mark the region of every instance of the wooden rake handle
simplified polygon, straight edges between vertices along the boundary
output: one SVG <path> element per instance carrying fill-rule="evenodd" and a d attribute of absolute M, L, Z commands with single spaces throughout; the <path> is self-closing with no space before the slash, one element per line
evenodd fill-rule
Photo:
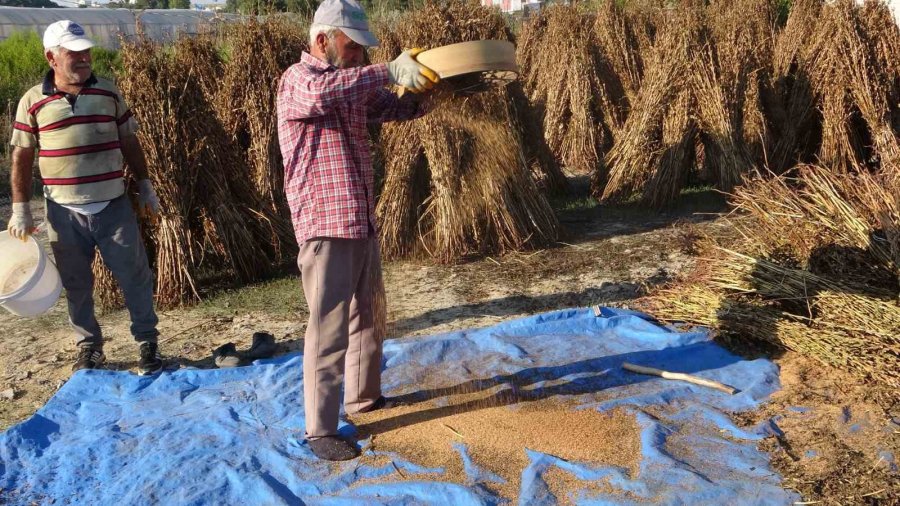
<path fill-rule="evenodd" d="M 684 381 L 695 384 L 715 389 L 732 395 L 738 392 L 738 390 L 730 386 L 714 381 L 683 373 L 671 372 L 649 367 L 635 365 L 630 363 L 624 362 L 621 367 L 629 371 L 641 374 L 658 376 L 667 379 Z"/>

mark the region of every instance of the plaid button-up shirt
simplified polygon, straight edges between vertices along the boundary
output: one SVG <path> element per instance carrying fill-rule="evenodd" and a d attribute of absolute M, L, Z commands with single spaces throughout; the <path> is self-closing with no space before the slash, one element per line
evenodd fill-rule
<path fill-rule="evenodd" d="M 412 119 L 423 113 L 414 99 L 405 96 L 402 100 L 385 88 L 389 83 L 387 66 L 383 64 L 345 69 L 338 69 L 304 52 L 299 63 L 292 66 L 283 74 L 278 88 L 277 107 L 279 140 L 285 168 L 285 190 L 298 243 L 317 237 L 365 239 L 376 230 L 375 213 L 374 176 L 371 159 L 367 123 Z"/>

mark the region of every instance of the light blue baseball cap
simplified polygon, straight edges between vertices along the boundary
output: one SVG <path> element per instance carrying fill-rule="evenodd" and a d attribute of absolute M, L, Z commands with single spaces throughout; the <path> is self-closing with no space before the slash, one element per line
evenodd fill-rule
<path fill-rule="evenodd" d="M 367 17 L 363 8 L 356 0 L 323 0 L 318 7 L 314 16 L 313 23 L 331 26 L 339 29 L 355 42 L 363 46 L 373 47 L 380 45 L 377 37 L 370 31 Z"/>

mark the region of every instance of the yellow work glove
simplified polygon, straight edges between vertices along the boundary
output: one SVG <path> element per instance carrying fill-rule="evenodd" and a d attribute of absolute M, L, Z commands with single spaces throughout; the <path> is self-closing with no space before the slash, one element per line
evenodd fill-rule
<path fill-rule="evenodd" d="M 431 89 L 440 79 L 436 72 L 421 64 L 416 61 L 415 56 L 424 50 L 420 48 L 416 48 L 405 51 L 393 61 L 387 64 L 389 75 L 391 82 L 416 93 L 419 93 Z"/>

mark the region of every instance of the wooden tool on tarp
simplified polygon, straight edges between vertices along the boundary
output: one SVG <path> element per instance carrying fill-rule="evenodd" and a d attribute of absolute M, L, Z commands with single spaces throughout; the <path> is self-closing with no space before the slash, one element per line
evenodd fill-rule
<path fill-rule="evenodd" d="M 629 371 L 641 374 L 658 376 L 667 379 L 684 381 L 695 384 L 715 389 L 732 395 L 738 392 L 736 388 L 714 381 L 683 373 L 671 372 L 649 367 L 641 366 L 625 362 L 621 367 Z"/>

